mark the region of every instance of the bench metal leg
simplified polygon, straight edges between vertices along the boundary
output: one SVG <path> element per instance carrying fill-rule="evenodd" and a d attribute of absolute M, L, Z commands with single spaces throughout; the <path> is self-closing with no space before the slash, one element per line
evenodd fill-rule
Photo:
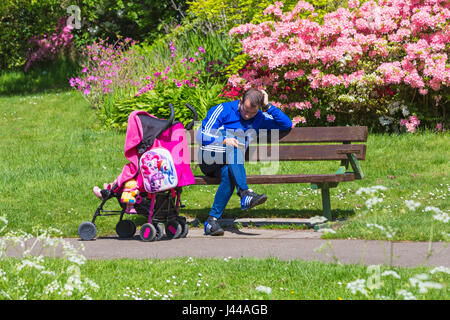
<path fill-rule="evenodd" d="M 331 208 L 330 199 L 330 195 L 329 188 L 321 188 L 322 196 L 322 200 L 323 214 L 330 222 L 332 219 Z"/>

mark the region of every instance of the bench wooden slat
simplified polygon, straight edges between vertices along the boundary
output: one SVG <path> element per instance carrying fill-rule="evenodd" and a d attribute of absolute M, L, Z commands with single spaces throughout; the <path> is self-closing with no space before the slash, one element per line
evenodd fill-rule
<path fill-rule="evenodd" d="M 359 144 L 347 145 L 278 145 L 278 159 L 273 155 L 272 157 L 272 148 L 269 146 L 262 146 L 254 147 L 250 146 L 246 158 L 251 161 L 303 161 L 311 160 L 316 161 L 324 160 L 346 160 L 347 156 L 346 153 L 355 153 L 357 160 L 364 160 L 366 153 L 366 145 Z M 191 161 L 198 162 L 198 154 L 199 146 L 193 146 L 191 149 Z"/>
<path fill-rule="evenodd" d="M 346 126 L 344 127 L 302 127 L 294 128 L 289 132 L 280 132 L 280 138 L 279 143 L 308 143 L 331 142 L 367 142 L 368 128 L 364 126 Z"/>
<path fill-rule="evenodd" d="M 298 127 L 294 128 L 289 131 L 279 131 L 279 143 L 309 143 L 332 142 L 367 142 L 368 128 L 365 126 L 348 126 L 342 127 Z M 187 132 L 191 144 L 196 144 L 195 138 L 198 131 L 191 130 Z M 267 137 L 262 139 L 270 144 L 270 132 Z"/>
<path fill-rule="evenodd" d="M 312 174 L 284 175 L 247 175 L 247 184 L 273 184 L 296 183 L 335 183 L 347 181 L 352 181 L 356 179 L 353 173 L 347 173 L 343 174 Z M 219 178 L 204 176 L 195 176 L 195 184 L 201 185 L 214 184 L 220 184 L 220 180 Z"/>

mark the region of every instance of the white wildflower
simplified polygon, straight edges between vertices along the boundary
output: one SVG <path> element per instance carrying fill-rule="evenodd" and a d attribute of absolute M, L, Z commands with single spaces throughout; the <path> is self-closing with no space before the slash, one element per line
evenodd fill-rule
<path fill-rule="evenodd" d="M 406 200 L 404 201 L 405 205 L 410 209 L 408 210 L 415 211 L 421 204 L 420 202 L 416 202 L 412 200 Z"/>
<path fill-rule="evenodd" d="M 374 197 L 373 197 L 366 200 L 365 205 L 366 203 L 367 208 L 369 208 L 369 209 L 376 205 L 378 203 L 384 202 L 382 198 Z"/>
<path fill-rule="evenodd" d="M 6 216 L 0 216 L 0 222 L 4 225 L 0 226 L 0 233 L 1 233 L 7 228 L 8 224 L 8 219 L 7 221 Z"/>
<path fill-rule="evenodd" d="M 368 295 L 367 291 L 365 287 L 366 280 L 364 279 L 359 279 L 349 283 L 348 282 L 346 288 L 350 290 L 352 293 L 353 294 L 357 294 L 355 293 L 360 292 L 363 294 L 367 296 Z"/>
<path fill-rule="evenodd" d="M 6 275 L 6 271 L 5 273 L 4 271 L 0 269 L 0 280 L 5 281 L 7 281 Z"/>
<path fill-rule="evenodd" d="M 443 285 L 441 284 L 429 281 L 424 281 L 429 279 L 429 276 L 426 274 L 419 274 L 409 279 L 410 282 L 413 287 L 418 287 L 420 293 L 427 293 L 429 288 L 430 289 L 442 289 Z"/>
<path fill-rule="evenodd" d="M 259 286 L 255 288 L 256 291 L 263 292 L 269 294 L 271 294 L 272 290 L 270 287 L 263 286 Z"/>
<path fill-rule="evenodd" d="M 445 212 L 442 211 L 438 208 L 432 206 L 428 206 L 422 211 L 429 212 L 433 212 L 436 214 L 432 216 L 434 219 L 442 222 L 447 223 L 450 219 L 449 215 Z"/>
<path fill-rule="evenodd" d="M 380 230 L 384 232 L 387 238 L 392 238 L 395 236 L 396 232 L 389 226 L 386 227 L 386 228 L 380 225 L 376 224 L 367 223 L 366 226 L 370 228 L 375 228 Z"/>
<path fill-rule="evenodd" d="M 362 193 L 369 194 L 367 195 L 373 194 L 379 191 L 380 190 L 384 191 L 388 189 L 387 188 L 381 185 L 375 185 L 377 186 L 368 187 L 366 188 L 362 187 L 356 191 L 357 196 L 358 195 L 361 195 Z"/>
<path fill-rule="evenodd" d="M 40 259 L 33 259 L 37 261 L 35 261 L 27 259 L 23 259 L 21 262 L 21 263 L 18 267 L 17 265 L 17 270 L 20 271 L 25 267 L 36 268 L 34 269 L 43 270 L 45 269 L 45 267 L 39 264 L 39 260 L 42 260 Z"/>
<path fill-rule="evenodd" d="M 56 280 L 54 280 L 54 281 L 45 287 L 44 288 L 44 294 L 47 295 L 54 293 L 61 294 L 58 292 L 61 288 L 60 283 Z"/>
<path fill-rule="evenodd" d="M 447 223 L 450 219 L 449 215 L 447 213 L 444 212 L 434 215 L 433 216 L 434 219 L 440 221 L 444 223 Z"/>
<path fill-rule="evenodd" d="M 405 298 L 403 299 L 405 300 L 416 300 L 417 298 L 411 293 L 403 289 L 402 289 L 397 292 L 397 293 Z"/>
<path fill-rule="evenodd" d="M 437 267 L 431 270 L 430 273 L 433 274 L 437 272 L 441 272 L 445 273 L 450 274 L 450 268 L 442 266 L 438 266 L 440 267 Z"/>
<path fill-rule="evenodd" d="M 336 233 L 336 231 L 330 228 L 322 228 L 318 231 L 325 233 Z"/>
<path fill-rule="evenodd" d="M 391 270 L 386 270 L 388 271 L 384 271 L 381 275 L 382 276 L 393 276 L 395 278 L 400 279 L 401 277 L 396 272 Z"/>
<path fill-rule="evenodd" d="M 442 212 L 439 208 L 432 206 L 428 206 L 422 211 L 429 212 L 431 211 L 437 214 L 443 213 Z"/>

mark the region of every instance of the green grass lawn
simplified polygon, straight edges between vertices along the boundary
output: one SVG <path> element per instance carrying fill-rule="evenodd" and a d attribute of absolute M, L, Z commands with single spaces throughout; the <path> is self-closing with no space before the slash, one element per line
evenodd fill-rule
<path fill-rule="evenodd" d="M 0 209 L 1 215 L 6 215 L 11 229 L 29 231 L 36 226 L 58 228 L 66 237 L 77 237 L 77 227 L 83 221 L 90 220 L 99 202 L 92 192 L 92 186 L 112 181 L 121 171 L 126 161 L 123 152 L 125 134 L 100 128 L 96 115 L 79 93 L 70 91 L 62 92 L 0 97 L 0 144 L 1 170 Z M 433 206 L 448 213 L 449 169 L 449 133 L 435 134 L 430 131 L 398 136 L 391 136 L 383 134 L 370 134 L 367 143 L 367 159 L 361 163 L 365 175 L 365 179 L 341 184 L 331 190 L 332 213 L 335 218 L 345 220 L 331 224 L 336 232 L 325 236 L 336 238 L 386 239 L 385 234 L 377 229 L 367 227 L 367 223 L 390 226 L 396 230 L 393 240 L 444 240 L 449 231 L 448 224 L 433 220 L 433 212 L 424 212 L 425 206 Z M 268 202 L 246 213 L 248 217 L 309 217 L 321 215 L 321 202 L 320 191 L 311 189 L 307 184 L 254 185 L 255 191 L 267 193 Z M 183 189 L 183 215 L 203 219 L 208 215 L 217 186 L 188 186 Z M 340 164 L 336 162 L 280 162 L 280 173 L 334 173 Z M 384 200 L 369 211 L 364 205 L 369 195 L 355 193 L 359 188 L 381 185 L 388 189 L 375 195 Z M 97 218 L 98 235 L 115 234 L 116 217 Z M 233 196 L 223 217 L 238 217 L 242 215 L 237 196 Z M 405 200 L 413 200 L 422 204 L 413 212 L 405 206 Z M 259 174 L 262 165 L 247 164 L 248 174 Z M 139 217 L 133 217 L 139 225 L 143 220 Z M 194 174 L 200 174 L 199 169 L 194 167 Z"/>
<path fill-rule="evenodd" d="M 81 266 L 70 269 L 66 260 L 60 259 L 45 259 L 39 262 L 40 270 L 36 268 L 22 268 L 19 272 L 17 266 L 22 263 L 14 259 L 0 260 L 0 268 L 8 275 L 6 280 L 0 276 L 0 300 L 8 296 L 2 293 L 7 291 L 9 298 L 18 299 L 24 296 L 28 299 L 116 299 L 133 300 L 142 299 L 165 300 L 218 300 L 225 299 L 252 300 L 291 299 L 295 300 L 386 299 L 404 299 L 403 290 L 411 294 L 417 299 L 437 299 L 448 300 L 450 275 L 430 268 L 389 268 L 385 265 L 372 272 L 362 265 L 348 265 L 328 264 L 319 262 L 283 261 L 275 258 L 263 259 L 240 258 L 236 259 L 217 259 L 178 258 L 174 259 L 148 259 L 90 260 Z M 443 288 L 428 288 L 425 293 L 419 293 L 419 285 L 411 284 L 411 279 L 418 277 L 422 279 L 426 276 L 426 283 L 444 284 Z M 359 282 L 363 282 L 362 287 L 366 292 L 352 290 Z M 42 271 L 54 271 L 59 277 Z M 70 274 L 76 275 L 69 281 Z M 397 273 L 392 276 L 388 270 Z"/>

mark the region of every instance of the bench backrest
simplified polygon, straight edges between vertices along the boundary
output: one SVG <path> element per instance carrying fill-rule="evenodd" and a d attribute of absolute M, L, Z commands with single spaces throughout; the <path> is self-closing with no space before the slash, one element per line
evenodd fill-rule
<path fill-rule="evenodd" d="M 353 153 L 358 160 L 365 160 L 366 152 L 366 144 L 351 144 L 357 142 L 367 142 L 368 128 L 364 126 L 346 126 L 344 127 L 302 127 L 294 128 L 289 131 L 279 131 L 279 137 L 278 141 L 271 141 L 271 133 L 259 136 L 256 144 L 252 143 L 248 149 L 246 155 L 246 159 L 252 161 L 273 161 L 272 151 L 278 151 L 278 160 L 283 161 L 288 161 L 315 160 L 319 161 L 328 160 L 346 160 L 349 153 Z M 195 139 L 198 130 L 192 130 L 188 132 L 191 139 L 191 162 L 198 158 L 197 154 L 199 146 Z M 266 145 L 279 144 L 277 150 Z"/>

